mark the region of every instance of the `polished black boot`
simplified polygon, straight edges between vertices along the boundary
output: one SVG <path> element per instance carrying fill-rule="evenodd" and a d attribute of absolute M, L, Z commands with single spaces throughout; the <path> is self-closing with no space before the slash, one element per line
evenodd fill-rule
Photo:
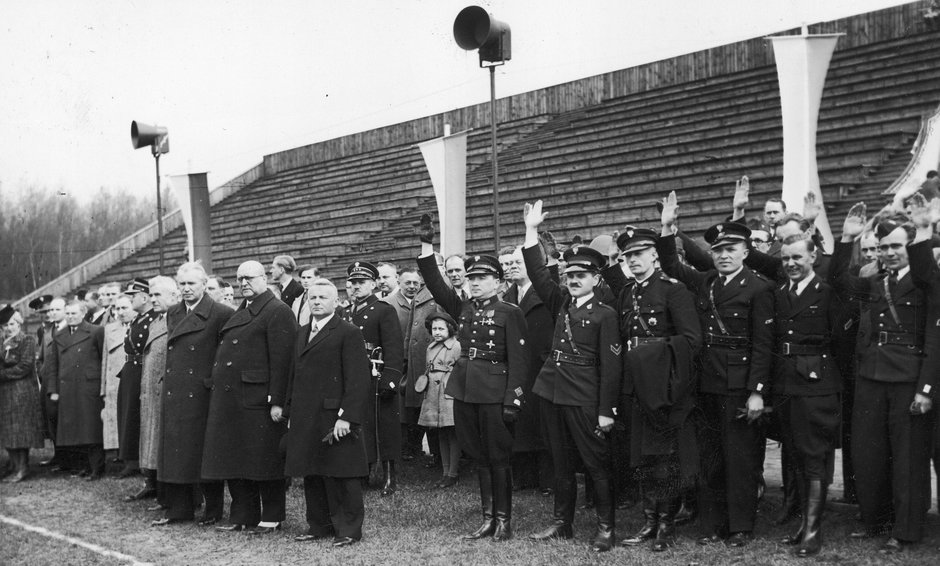
<path fill-rule="evenodd" d="M 642 500 L 645 523 L 641 530 L 632 536 L 621 541 L 621 545 L 628 546 L 637 546 L 655 538 L 658 527 L 658 519 L 656 502 L 651 490 L 647 490 L 642 488 L 643 490 Z"/>
<path fill-rule="evenodd" d="M 801 509 L 801 501 L 800 490 L 802 487 L 800 479 L 793 465 L 786 449 L 784 449 L 781 460 L 783 488 L 783 498 L 779 512 L 772 518 L 772 523 L 776 525 L 782 525 L 799 516 Z"/>
<path fill-rule="evenodd" d="M 822 545 L 821 525 L 827 494 L 827 486 L 820 480 L 810 480 L 806 482 L 807 502 L 804 512 L 806 517 L 803 537 L 796 552 L 797 557 L 808 557 L 819 553 Z"/>
<path fill-rule="evenodd" d="M 794 546 L 799 545 L 802 541 L 805 531 L 806 533 L 808 515 L 806 511 L 808 507 L 807 498 L 809 490 L 804 488 L 802 498 L 802 514 L 801 523 L 798 531 L 794 534 L 783 537 L 780 541 L 783 544 Z"/>
<path fill-rule="evenodd" d="M 530 540 L 539 541 L 554 539 L 570 539 L 573 535 L 572 525 L 577 494 L 577 484 L 573 478 L 569 480 L 557 480 L 554 489 L 554 520 L 552 525 L 545 529 L 528 537 Z"/>
<path fill-rule="evenodd" d="M 697 507 L 697 500 L 695 490 L 684 490 L 681 499 L 681 506 L 675 517 L 674 522 L 676 526 L 684 525 L 693 522 L 697 517 L 698 510 Z"/>
<path fill-rule="evenodd" d="M 657 508 L 658 522 L 656 537 L 650 549 L 655 552 L 662 552 L 675 545 L 676 530 L 675 527 L 675 517 L 681 505 L 679 497 L 673 497 L 660 501 Z"/>
<path fill-rule="evenodd" d="M 477 470 L 484 522 L 480 528 L 473 532 L 463 537 L 466 540 L 475 540 L 491 536 L 495 530 L 495 518 L 493 492 L 493 480 L 491 468 L 481 466 Z"/>
<path fill-rule="evenodd" d="M 493 487 L 495 518 L 495 529 L 493 533 L 493 541 L 502 541 L 509 540 L 512 536 L 511 518 L 512 498 L 512 478 L 511 467 L 493 468 Z"/>
<path fill-rule="evenodd" d="M 382 497 L 393 495 L 397 489 L 397 485 L 395 467 L 395 461 L 383 461 L 385 480 L 382 488 L 381 495 Z"/>
<path fill-rule="evenodd" d="M 597 530 L 593 539 L 592 548 L 593 552 L 606 552 L 611 550 L 615 536 L 614 532 L 615 522 L 615 508 L 610 480 L 594 480 L 595 504 L 595 510 L 597 521 Z"/>

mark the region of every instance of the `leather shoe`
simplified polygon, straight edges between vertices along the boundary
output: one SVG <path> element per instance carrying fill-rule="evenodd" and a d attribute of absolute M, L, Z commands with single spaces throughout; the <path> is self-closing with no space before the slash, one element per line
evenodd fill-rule
<path fill-rule="evenodd" d="M 717 533 L 713 533 L 713 534 L 699 538 L 695 541 L 698 545 L 705 546 L 713 545 L 723 543 L 725 539 L 724 537 Z"/>
<path fill-rule="evenodd" d="M 902 551 L 904 547 L 904 543 L 900 540 L 894 537 L 889 537 L 879 549 L 879 552 L 883 554 L 891 554 L 898 553 Z"/>
<path fill-rule="evenodd" d="M 247 529 L 246 525 L 240 524 L 232 524 L 228 525 L 216 526 L 214 530 L 221 532 L 239 532 Z"/>
<path fill-rule="evenodd" d="M 139 469 L 127 468 L 123 468 L 119 473 L 114 476 L 117 479 L 123 479 L 137 475 L 141 474 L 140 473 Z"/>
<path fill-rule="evenodd" d="M 148 498 L 155 497 L 156 495 L 156 490 L 152 488 L 146 488 L 146 487 L 133 494 L 124 497 L 123 501 L 127 503 Z"/>
<path fill-rule="evenodd" d="M 158 519 L 151 522 L 151 526 L 156 527 L 161 527 L 182 522 L 184 521 L 181 519 L 175 519 L 169 518 L 163 517 L 165 518 Z"/>
<path fill-rule="evenodd" d="M 888 530 L 886 527 L 877 527 L 873 528 L 866 528 L 850 533 L 849 537 L 853 539 L 866 539 L 873 538 L 887 534 Z"/>
<path fill-rule="evenodd" d="M 157 503 L 157 504 L 150 506 L 146 509 L 146 511 L 151 512 L 153 512 L 167 509 L 167 506 L 160 503 Z"/>
<path fill-rule="evenodd" d="M 545 529 L 539 532 L 529 535 L 528 539 L 535 541 L 543 541 L 555 539 L 571 539 L 573 536 L 573 532 L 572 525 L 561 521 L 556 521 L 556 523 Z"/>
<path fill-rule="evenodd" d="M 743 531 L 732 534 L 725 542 L 727 546 L 734 548 L 738 548 L 746 546 L 753 538 L 753 535 L 749 532 Z"/>
<path fill-rule="evenodd" d="M 342 547 L 349 546 L 358 542 L 356 539 L 349 537 L 334 537 L 332 544 L 333 547 Z"/>
<path fill-rule="evenodd" d="M 211 526 L 217 523 L 219 519 L 215 518 L 204 518 L 199 520 L 197 524 L 202 527 L 206 527 Z"/>
<path fill-rule="evenodd" d="M 247 530 L 248 534 L 269 534 L 281 530 L 281 524 L 279 523 L 273 526 L 257 526 L 253 528 Z"/>

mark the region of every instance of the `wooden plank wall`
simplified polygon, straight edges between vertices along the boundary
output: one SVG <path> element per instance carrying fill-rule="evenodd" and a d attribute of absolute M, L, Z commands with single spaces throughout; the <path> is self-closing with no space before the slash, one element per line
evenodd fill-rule
<path fill-rule="evenodd" d="M 497 100 L 497 120 L 502 122 L 544 114 L 556 114 L 590 106 L 611 98 L 743 71 L 773 64 L 772 49 L 765 39 L 761 37 L 557 85 Z M 414 143 L 443 135 L 444 124 L 451 124 L 455 131 L 488 126 L 490 113 L 488 102 L 367 131 L 353 134 L 265 156 L 263 163 L 265 176 L 314 163 L 367 152 L 380 148 Z M 905 36 L 913 32 L 912 26 L 920 23 L 921 10 L 926 6 L 925 0 L 838 20 L 816 24 L 809 27 L 811 33 L 847 33 L 839 42 L 838 49 L 850 48 Z M 799 34 L 800 29 L 791 29 L 774 35 Z"/>

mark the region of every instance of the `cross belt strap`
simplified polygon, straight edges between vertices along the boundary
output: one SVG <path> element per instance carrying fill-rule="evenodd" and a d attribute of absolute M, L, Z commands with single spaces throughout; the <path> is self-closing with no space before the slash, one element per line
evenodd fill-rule
<path fill-rule="evenodd" d="M 592 356 L 586 356 L 566 353 L 559 350 L 553 350 L 551 357 L 554 362 L 562 362 L 580 366 L 597 366 L 597 358 Z"/>
<path fill-rule="evenodd" d="M 481 359 L 496 362 L 506 362 L 506 357 L 494 351 L 482 350 L 471 347 L 465 352 L 461 352 L 461 357 L 472 359 Z"/>
<path fill-rule="evenodd" d="M 704 342 L 707 346 L 750 346 L 750 338 L 746 336 L 722 335 L 718 335 L 710 333 L 705 333 Z"/>

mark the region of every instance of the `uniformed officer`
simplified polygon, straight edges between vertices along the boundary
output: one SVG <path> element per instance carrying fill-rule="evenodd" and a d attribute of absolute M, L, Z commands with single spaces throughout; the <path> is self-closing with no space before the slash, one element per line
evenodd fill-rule
<path fill-rule="evenodd" d="M 708 535 L 699 539 L 700 545 L 724 541 L 731 547 L 745 546 L 751 540 L 757 510 L 759 470 L 764 448 L 764 436 L 756 421 L 764 412 L 763 394 L 770 388 L 774 317 L 773 288 L 768 281 L 744 266 L 750 229 L 737 223 L 716 224 L 705 232 L 715 269 L 702 273 L 680 262 L 674 236 L 677 203 L 673 192 L 664 201 L 662 216 L 662 237 L 656 245 L 663 271 L 684 283 L 696 295 L 696 306 L 704 335 L 697 403 L 704 419 L 699 440 L 703 480 L 700 494 L 701 515 Z"/>
<path fill-rule="evenodd" d="M 789 454 L 789 464 L 794 472 L 791 480 L 797 483 L 801 499 L 802 525 L 797 533 L 784 539 L 785 544 L 798 545 L 796 552 L 800 558 L 817 554 L 822 547 L 821 522 L 829 485 L 832 480 L 835 447 L 838 443 L 841 418 L 841 378 L 832 350 L 832 330 L 838 325 L 843 311 L 842 303 L 830 286 L 813 270 L 818 256 L 816 246 L 808 236 L 801 234 L 783 239 L 780 258 L 788 280 L 775 290 L 775 319 L 774 332 L 777 351 L 774 360 L 774 411 L 778 416 L 783 446 Z"/>
<path fill-rule="evenodd" d="M 844 297 L 861 296 L 870 301 L 868 343 L 860 359 L 853 417 L 853 449 L 859 505 L 865 529 L 851 536 L 861 538 L 890 534 L 881 549 L 885 553 L 899 552 L 907 544 L 918 542 L 923 536 L 926 508 L 924 504 L 930 493 L 929 459 L 935 412 L 931 411 L 937 372 L 933 354 L 939 346 L 935 337 L 937 319 L 927 298 L 936 296 L 938 283 L 929 240 L 907 246 L 916 239 L 928 240 L 930 236 L 929 220 L 925 229 L 911 225 L 904 216 L 882 219 L 875 228 L 885 272 L 865 279 L 850 275 L 849 265 L 854 239 L 862 234 L 865 223 L 864 210 L 855 205 L 845 220 L 841 241 L 836 244 L 830 272 L 832 282 Z"/>
<path fill-rule="evenodd" d="M 629 280 L 616 262 L 604 270 L 603 275 L 617 296 L 621 338 L 626 345 L 624 368 L 623 405 L 629 407 L 631 464 L 638 468 L 643 503 L 644 525 L 636 534 L 622 541 L 624 546 L 637 546 L 653 539 L 651 550 L 662 551 L 674 545 L 676 516 L 680 508 L 682 488 L 691 488 L 698 471 L 698 454 L 693 423 L 689 417 L 694 406 L 693 361 L 702 343 L 701 326 L 694 310 L 692 295 L 682 283 L 666 275 L 657 268 L 657 234 L 649 229 L 629 227 L 617 237 L 617 245 L 633 277 Z"/>
<path fill-rule="evenodd" d="M 556 313 L 551 354 L 542 367 L 533 386 L 533 392 L 545 401 L 541 406 L 542 420 L 555 470 L 554 523 L 546 529 L 530 536 L 532 540 L 567 539 L 573 536 L 572 526 L 577 496 L 576 472 L 580 458 L 593 481 L 597 529 L 591 545 L 595 552 L 610 551 L 614 538 L 615 516 L 613 491 L 611 487 L 611 454 L 607 434 L 613 426 L 622 373 L 621 355 L 622 350 L 615 311 L 595 297 L 594 288 L 600 281 L 599 271 L 607 261 L 602 254 L 589 246 L 573 246 L 564 252 L 566 286 L 561 286 L 553 280 L 543 258 L 538 237 L 538 227 L 544 219 L 541 200 L 532 205 L 525 204 L 526 237 L 522 253 L 534 290 L 551 312 Z"/>
<path fill-rule="evenodd" d="M 344 320 L 358 327 L 363 336 L 367 353 L 372 360 L 382 360 L 382 364 L 372 362 L 371 394 L 363 428 L 370 464 L 384 468 L 384 480 L 381 493 L 384 497 L 394 494 L 397 488 L 396 470 L 395 465 L 401 454 L 400 404 L 398 398 L 398 390 L 402 377 L 404 358 L 404 344 L 401 329 L 396 310 L 374 294 L 379 271 L 372 263 L 358 260 L 347 267 L 347 281 L 351 284 L 352 303 L 343 314 Z"/>
<path fill-rule="evenodd" d="M 495 257 L 484 255 L 471 256 L 465 263 L 471 298 L 464 302 L 444 279 L 437 267 L 432 246 L 434 229 L 429 215 L 423 215 L 417 232 L 422 243 L 418 264 L 428 288 L 441 308 L 458 321 L 458 338 L 462 348 L 461 356 L 453 370 L 445 392 L 454 398 L 454 419 L 458 443 L 466 454 L 477 463 L 484 522 L 480 528 L 464 538 L 479 539 L 491 536 L 499 542 L 511 538 L 512 473 L 511 468 L 513 437 L 512 425 L 523 403 L 523 384 L 528 371 L 529 353 L 525 337 L 527 331 L 523 312 L 517 307 L 500 301 L 496 293 L 503 276 L 502 268 Z"/>

